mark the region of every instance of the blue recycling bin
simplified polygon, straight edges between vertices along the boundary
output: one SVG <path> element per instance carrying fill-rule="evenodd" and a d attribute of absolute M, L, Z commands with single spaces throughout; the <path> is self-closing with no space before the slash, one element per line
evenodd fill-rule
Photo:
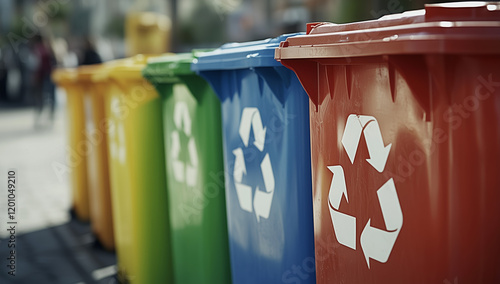
<path fill-rule="evenodd" d="M 309 115 L 309 99 L 294 73 L 274 60 L 274 49 L 291 34 L 276 38 L 252 42 L 226 44 L 212 52 L 202 53 L 190 68 L 208 81 L 221 101 L 227 216 L 231 264 L 233 283 L 316 283 L 313 232 Z"/>

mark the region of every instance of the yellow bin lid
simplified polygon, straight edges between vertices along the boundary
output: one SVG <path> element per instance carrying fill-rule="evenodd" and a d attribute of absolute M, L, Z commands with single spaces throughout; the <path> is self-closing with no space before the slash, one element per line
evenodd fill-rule
<path fill-rule="evenodd" d="M 96 64 L 94 65 L 87 65 L 81 66 L 77 69 L 78 73 L 78 81 L 82 83 L 88 83 L 92 82 L 92 77 L 99 69 L 103 68 L 103 64 Z"/>
<path fill-rule="evenodd" d="M 160 56 L 164 56 L 165 54 L 152 55 L 148 55 L 140 54 L 132 57 L 110 61 L 101 65 L 103 66 L 100 68 L 93 74 L 91 79 L 95 82 L 100 82 L 105 81 L 110 79 L 119 80 L 142 80 L 143 78 L 141 71 L 144 69 L 147 63 L 148 59 Z"/>
<path fill-rule="evenodd" d="M 56 84 L 61 86 L 65 85 L 72 84 L 90 83 L 93 75 L 101 68 L 102 64 L 96 64 L 94 65 L 89 65 L 81 66 L 77 68 L 58 68 L 52 72 L 52 79 Z"/>
<path fill-rule="evenodd" d="M 57 69 L 53 71 L 51 75 L 52 79 L 57 85 L 61 86 L 69 84 L 74 84 L 76 81 L 78 76 L 77 69 L 75 68 L 57 68 Z"/>

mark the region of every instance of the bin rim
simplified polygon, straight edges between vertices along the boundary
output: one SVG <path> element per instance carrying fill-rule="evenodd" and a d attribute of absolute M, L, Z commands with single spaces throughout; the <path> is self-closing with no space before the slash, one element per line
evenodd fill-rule
<path fill-rule="evenodd" d="M 238 43 L 227 43 L 212 51 L 199 53 L 191 66 L 191 70 L 196 72 L 205 71 L 231 70 L 236 69 L 244 69 L 258 67 L 268 67 L 281 66 L 281 64 L 274 59 L 274 49 L 279 46 L 280 43 L 290 37 L 305 34 L 302 32 L 297 33 L 284 34 L 274 38 Z"/>
<path fill-rule="evenodd" d="M 69 84 L 75 84 L 77 80 L 78 76 L 78 73 L 77 68 L 57 68 L 51 73 L 51 77 L 55 84 L 61 86 Z"/>
<path fill-rule="evenodd" d="M 112 60 L 102 64 L 101 68 L 97 69 L 95 73 L 90 77 L 94 83 L 102 82 L 111 79 L 123 81 L 130 80 L 142 80 L 142 70 L 146 64 L 148 59 L 160 55 L 143 54 L 139 54 L 134 56 L 121 59 Z"/>
<path fill-rule="evenodd" d="M 77 69 L 78 77 L 78 79 L 77 79 L 79 83 L 87 83 L 92 81 L 92 77 L 102 66 L 101 62 L 100 64 L 86 65 L 79 66 Z"/>
<path fill-rule="evenodd" d="M 53 71 L 51 75 L 52 79 L 55 83 L 59 85 L 74 84 L 87 84 L 92 82 L 92 76 L 98 71 L 102 64 L 101 63 L 97 64 L 87 65 L 82 65 L 78 67 L 58 68 Z"/>
<path fill-rule="evenodd" d="M 151 82 L 156 82 L 160 83 L 164 82 L 168 82 L 175 79 L 176 76 L 181 75 L 190 75 L 195 73 L 189 68 L 194 59 L 195 54 L 191 53 L 183 53 L 168 55 L 161 56 L 152 58 L 148 60 L 147 64 L 142 71 L 142 75 Z"/>
<path fill-rule="evenodd" d="M 454 3 L 434 4 L 426 5 L 425 9 L 410 11 L 398 14 L 384 16 L 376 20 L 365 21 L 345 24 L 323 23 L 309 23 L 307 29 L 307 34 L 288 38 L 280 44 L 275 53 L 276 60 L 319 58 L 340 58 L 400 54 L 428 54 L 432 53 L 445 54 L 500 54 L 500 2 L 456 2 Z"/>

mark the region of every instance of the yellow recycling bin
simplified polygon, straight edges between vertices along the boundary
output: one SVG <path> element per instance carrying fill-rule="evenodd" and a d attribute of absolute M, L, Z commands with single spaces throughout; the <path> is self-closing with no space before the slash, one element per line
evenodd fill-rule
<path fill-rule="evenodd" d="M 158 53 L 162 53 L 168 51 L 170 47 L 170 41 L 169 43 L 171 28 L 171 21 L 167 16 L 151 12 L 133 12 L 126 15 L 125 32 L 127 55 L 132 56 L 137 54 Z"/>
<path fill-rule="evenodd" d="M 90 217 L 92 229 L 103 247 L 109 250 L 114 249 L 114 237 L 112 211 L 110 183 L 109 179 L 108 158 L 105 112 L 104 109 L 104 98 L 103 94 L 99 93 L 99 89 L 95 88 L 91 80 L 92 76 L 102 65 L 92 65 L 90 66 L 83 66 L 78 68 L 78 82 L 85 88 L 87 113 L 90 113 L 90 123 L 87 123 L 87 134 L 89 149 L 87 168 L 89 179 L 89 195 Z"/>
<path fill-rule="evenodd" d="M 76 69 L 58 69 L 53 72 L 52 77 L 56 84 L 65 89 L 67 96 L 67 111 L 68 131 L 69 137 L 68 141 L 70 177 L 70 181 L 72 189 L 72 207 L 78 219 L 82 221 L 89 221 L 90 214 L 89 206 L 87 164 L 87 159 L 88 145 L 86 135 L 86 125 L 84 89 L 78 82 L 78 74 Z"/>
<path fill-rule="evenodd" d="M 76 69 L 60 69 L 54 72 L 54 80 L 65 89 L 68 95 L 68 111 L 70 126 L 70 131 L 71 164 L 77 156 L 78 160 L 73 164 L 72 179 L 75 212 L 80 219 L 86 220 L 90 218 L 92 230 L 104 248 L 110 250 L 114 249 L 114 240 L 108 162 L 106 128 L 104 110 L 104 98 L 92 84 L 91 77 L 102 65 L 93 65 L 89 66 L 83 66 Z"/>
<path fill-rule="evenodd" d="M 173 283 L 169 234 L 168 205 L 165 175 L 165 166 L 161 103 L 160 98 L 153 87 L 141 75 L 141 69 L 146 65 L 147 56 L 140 55 L 107 63 L 93 76 L 94 87 L 104 94 L 107 126 L 111 186 L 118 264 L 118 272 L 121 282 L 132 283 Z"/>

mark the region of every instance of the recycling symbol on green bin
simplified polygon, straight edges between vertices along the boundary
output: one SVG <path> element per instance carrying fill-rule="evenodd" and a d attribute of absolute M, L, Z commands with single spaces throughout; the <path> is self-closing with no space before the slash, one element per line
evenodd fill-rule
<path fill-rule="evenodd" d="M 198 173 L 198 158 L 195 139 L 192 137 L 191 128 L 192 125 L 188 107 L 186 103 L 182 101 L 176 103 L 173 114 L 175 129 L 171 134 L 171 140 L 172 142 L 170 151 L 174 175 L 174 179 L 178 182 L 186 183 L 189 186 L 195 186 L 197 181 Z M 189 161 L 187 162 L 179 160 L 181 149 L 180 132 L 183 132 L 188 138 L 187 150 L 189 155 Z"/>
<path fill-rule="evenodd" d="M 377 190 L 377 194 L 386 229 L 381 229 L 371 226 L 371 219 L 368 220 L 360 236 L 360 243 L 369 269 L 370 267 L 370 258 L 383 263 L 387 262 L 403 224 L 403 216 L 394 182 L 392 177 Z M 381 173 L 384 171 L 392 144 L 385 146 L 378 122 L 373 116 L 350 114 L 347 120 L 342 139 L 342 144 L 352 164 L 353 164 L 362 133 L 366 142 L 370 158 L 366 160 L 374 169 Z M 326 167 L 333 173 L 329 194 L 328 205 L 336 238 L 339 243 L 352 249 L 356 250 L 356 218 L 339 211 L 342 198 L 344 195 L 347 202 L 357 202 L 348 200 L 347 188 L 343 168 L 340 164 Z"/>
<path fill-rule="evenodd" d="M 251 213 L 255 213 L 258 222 L 260 222 L 260 218 L 268 219 L 270 214 L 271 207 L 274 193 L 275 185 L 274 175 L 269 155 L 267 152 L 260 164 L 260 167 L 263 177 L 265 188 L 261 189 L 257 186 L 254 194 L 251 186 L 242 183 L 243 177 L 247 172 L 243 150 L 242 148 L 237 148 L 232 152 L 235 156 L 234 170 L 233 173 L 236 191 L 240 207 L 244 210 Z M 243 109 L 239 130 L 239 134 L 245 146 L 249 146 L 250 133 L 252 128 L 255 140 L 253 144 L 260 152 L 264 152 L 264 145 L 266 133 L 266 128 L 263 126 L 259 110 L 256 108 L 248 107 Z"/>

